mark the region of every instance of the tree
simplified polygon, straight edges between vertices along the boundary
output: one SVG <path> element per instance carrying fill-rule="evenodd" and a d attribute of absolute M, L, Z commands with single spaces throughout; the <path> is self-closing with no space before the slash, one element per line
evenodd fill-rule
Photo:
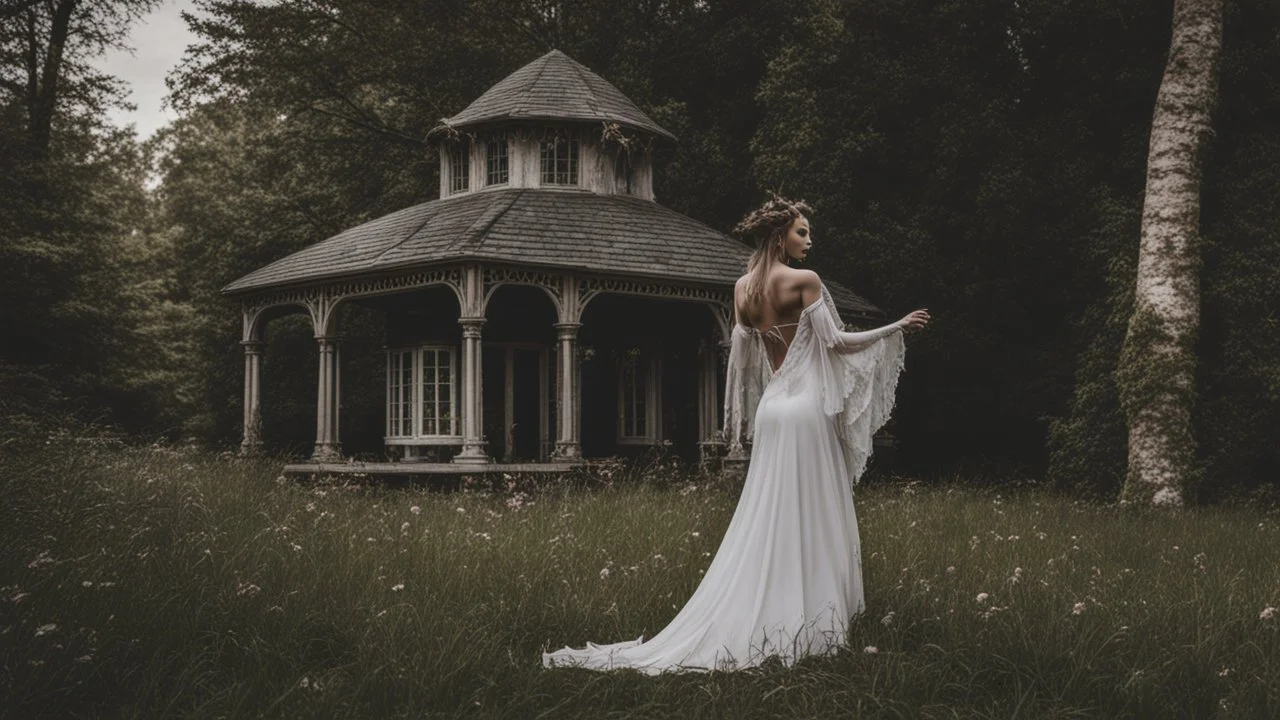
<path fill-rule="evenodd" d="M 1222 43 L 1223 0 L 1175 0 L 1170 50 L 1153 115 L 1133 308 L 1117 370 L 1118 390 L 1128 426 L 1128 468 L 1121 502 L 1146 502 L 1158 505 L 1180 505 L 1194 482 L 1198 460 L 1191 413 L 1195 402 L 1196 344 L 1200 321 L 1200 269 L 1199 232 L 1202 161 L 1212 128 L 1211 120 L 1217 96 L 1217 76 Z"/>

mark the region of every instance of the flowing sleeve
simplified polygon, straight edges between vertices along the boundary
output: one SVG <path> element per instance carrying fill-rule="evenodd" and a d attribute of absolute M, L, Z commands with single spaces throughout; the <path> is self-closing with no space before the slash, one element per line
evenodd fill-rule
<path fill-rule="evenodd" d="M 887 422 L 894 406 L 898 378 L 905 365 L 905 346 L 901 326 L 894 324 L 863 332 L 846 332 L 827 288 L 823 284 L 821 305 L 809 315 L 817 345 L 816 360 L 825 413 L 833 418 L 853 485 L 858 483 L 872 452 L 872 437 Z"/>
<path fill-rule="evenodd" d="M 751 441 L 754 433 L 754 416 L 765 387 L 768 383 L 771 372 L 763 343 L 756 332 L 736 323 L 732 332 L 730 351 L 727 363 L 726 382 L 724 401 L 724 439 L 730 450 L 740 449 L 744 441 Z"/>

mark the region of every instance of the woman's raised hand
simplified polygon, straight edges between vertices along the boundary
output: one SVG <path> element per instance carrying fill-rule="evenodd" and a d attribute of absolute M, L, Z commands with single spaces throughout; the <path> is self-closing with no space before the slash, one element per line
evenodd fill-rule
<path fill-rule="evenodd" d="M 897 323 L 903 327 L 905 332 L 911 332 L 921 330 L 927 325 L 931 318 L 926 309 L 922 309 L 911 312 Z"/>

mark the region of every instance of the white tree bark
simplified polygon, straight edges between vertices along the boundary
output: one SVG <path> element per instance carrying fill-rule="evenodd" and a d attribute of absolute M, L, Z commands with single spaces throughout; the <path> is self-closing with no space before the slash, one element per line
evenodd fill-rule
<path fill-rule="evenodd" d="M 1200 189 L 1204 151 L 1212 133 L 1211 119 L 1217 96 L 1217 75 L 1222 42 L 1223 0 L 1174 0 L 1171 46 L 1152 120 L 1134 304 L 1116 377 L 1129 431 L 1128 470 L 1121 501 L 1180 506 L 1196 472 L 1197 455 L 1191 415 L 1195 399 L 1195 343 L 1200 325 L 1199 248 Z"/>

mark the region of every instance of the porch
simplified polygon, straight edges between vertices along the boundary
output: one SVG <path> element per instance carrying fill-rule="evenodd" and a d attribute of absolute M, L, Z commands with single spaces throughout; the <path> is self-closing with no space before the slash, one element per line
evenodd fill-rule
<path fill-rule="evenodd" d="M 559 474 L 581 469 L 588 469 L 593 462 L 584 458 L 572 461 L 524 463 L 491 463 L 468 466 L 450 462 L 304 462 L 285 465 L 283 472 L 287 475 L 418 476 L 432 476 L 437 477 L 505 474 Z"/>

